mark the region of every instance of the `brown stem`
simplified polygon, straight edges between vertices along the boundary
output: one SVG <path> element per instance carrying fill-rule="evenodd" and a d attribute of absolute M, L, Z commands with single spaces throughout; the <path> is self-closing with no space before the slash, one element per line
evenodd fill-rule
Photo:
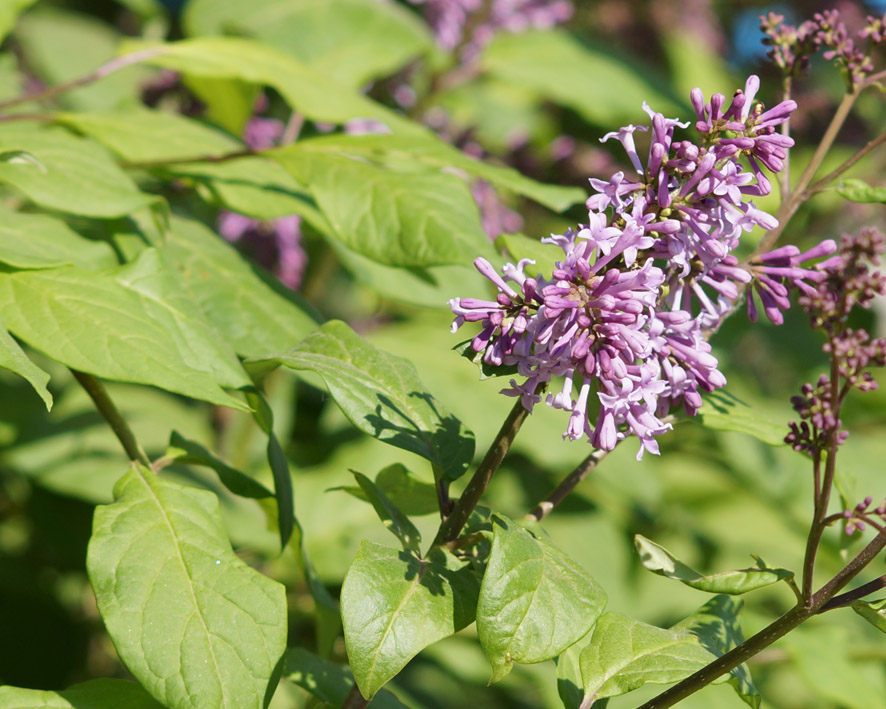
<path fill-rule="evenodd" d="M 855 601 L 865 597 L 874 592 L 886 587 L 886 575 L 884 575 L 851 591 L 835 596 L 820 607 L 819 614 L 830 610 L 848 605 Z"/>
<path fill-rule="evenodd" d="M 124 449 L 130 460 L 139 462 L 151 469 L 151 461 L 138 443 L 133 432 L 110 398 L 106 390 L 99 380 L 92 375 L 71 369 L 74 376 L 94 402 L 98 410 L 108 423 Z"/>
<path fill-rule="evenodd" d="M 450 514 L 441 524 L 433 543 L 434 546 L 440 546 L 453 540 L 458 536 L 486 489 L 493 475 L 500 465 L 520 428 L 528 415 L 528 411 L 523 407 L 521 398 L 518 398 L 481 463 Z"/>
<path fill-rule="evenodd" d="M 859 160 L 878 147 L 886 142 L 886 131 L 870 141 L 842 164 L 827 175 L 814 183 L 804 192 L 807 198 L 816 192 L 820 191 L 856 164 Z"/>
<path fill-rule="evenodd" d="M 92 83 L 126 67 L 149 59 L 162 53 L 164 48 L 160 47 L 154 47 L 117 57 L 84 76 L 63 84 L 50 87 L 34 92 L 22 95 L 0 102 L 0 111 L 13 106 L 36 101 L 43 101 L 76 88 Z"/>

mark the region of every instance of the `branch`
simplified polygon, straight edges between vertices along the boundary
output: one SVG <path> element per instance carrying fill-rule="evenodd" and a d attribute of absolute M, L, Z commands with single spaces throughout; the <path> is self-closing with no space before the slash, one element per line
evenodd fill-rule
<path fill-rule="evenodd" d="M 518 398 L 481 463 L 450 514 L 441 524 L 432 546 L 440 546 L 456 539 L 485 491 L 493 475 L 500 465 L 529 412 L 523 407 L 522 398 Z"/>
<path fill-rule="evenodd" d="M 861 159 L 886 141 L 886 131 L 870 141 L 842 164 L 827 175 L 814 183 L 805 192 L 805 197 L 808 197 L 817 192 L 822 190 L 826 186 L 844 173 L 853 166 Z"/>
<path fill-rule="evenodd" d="M 872 593 L 886 587 L 886 575 L 884 575 L 851 591 L 835 596 L 820 607 L 819 614 L 836 608 L 843 607 Z"/>
<path fill-rule="evenodd" d="M 153 47 L 115 58 L 86 75 L 68 82 L 0 102 L 0 111 L 13 106 L 36 101 L 42 101 L 71 90 L 97 81 L 128 66 L 147 60 L 162 53 L 164 47 Z"/>
<path fill-rule="evenodd" d="M 341 709 L 363 709 L 368 706 L 369 700 L 363 697 L 358 688 L 355 682 L 343 703 Z"/>
<path fill-rule="evenodd" d="M 71 369 L 74 376 L 83 387 L 95 404 L 98 410 L 108 423 L 124 449 L 130 460 L 139 462 L 151 469 L 151 461 L 136 440 L 135 436 L 109 396 L 106 390 L 99 380 L 92 375 Z"/>
<path fill-rule="evenodd" d="M 610 451 L 596 450 L 586 457 L 563 481 L 549 493 L 543 501 L 539 502 L 527 516 L 531 520 L 539 521 L 552 511 L 554 507 L 565 499 L 574 489 L 596 466 Z"/>

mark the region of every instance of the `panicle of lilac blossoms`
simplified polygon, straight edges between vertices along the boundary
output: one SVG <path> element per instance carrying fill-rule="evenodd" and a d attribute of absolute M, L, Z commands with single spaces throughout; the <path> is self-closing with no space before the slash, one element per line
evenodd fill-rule
<path fill-rule="evenodd" d="M 547 394 L 545 404 L 571 413 L 564 438 L 587 438 L 597 449 L 610 450 L 627 435 L 635 435 L 641 443 L 638 459 L 645 451 L 658 452 L 657 436 L 672 428 L 664 417 L 679 405 L 690 415 L 697 413 L 702 394 L 726 385 L 703 332 L 732 308 L 744 284 L 767 278 L 761 288 L 776 291 L 775 308 L 788 307 L 780 286 L 816 283 L 820 272 L 800 267 L 800 263 L 829 251 L 827 246 L 808 252 L 770 255 L 751 268 L 743 268 L 732 253 L 742 233 L 756 226 L 773 229 L 778 223 L 749 200 L 772 189 L 764 171 L 778 172 L 792 142 L 774 131 L 797 106 L 789 100 L 768 110 L 754 101 L 760 81 L 753 75 L 729 103 L 717 93 L 707 103 L 698 89 L 691 93 L 697 116 L 697 140 L 675 139 L 675 132 L 686 125 L 643 106 L 651 121 L 646 126 L 627 126 L 602 138 L 620 142 L 626 152 L 632 170 L 589 182 L 596 193 L 587 200 L 588 222 L 542 241 L 558 245 L 564 253 L 549 277 L 528 277 L 525 261 L 505 265 L 500 275 L 484 258 L 474 264 L 498 289 L 496 300 L 452 299 L 453 331 L 469 321 L 481 324 L 470 346 L 488 366 L 514 366 L 522 381 L 512 380 L 505 394 L 520 397 L 528 411 L 542 399 L 540 393 L 555 377 L 563 379 L 562 389 Z M 651 144 L 645 157 L 640 155 L 634 136 L 645 131 Z"/>
<path fill-rule="evenodd" d="M 836 445 L 843 444 L 849 433 L 842 430 L 839 414 L 844 399 L 850 390 L 868 391 L 878 388 L 868 368 L 886 366 L 886 338 L 872 339 L 866 331 L 847 327 L 849 314 L 856 306 L 869 309 L 876 295 L 886 295 L 886 276 L 870 268 L 880 264 L 880 258 L 886 249 L 886 238 L 876 229 L 864 229 L 857 235 L 844 235 L 838 253 L 819 266 L 823 277 L 818 279 L 814 288 L 808 286 L 798 301 L 809 315 L 814 328 L 823 330 L 826 336 L 823 348 L 835 366 L 837 381 L 823 374 L 816 385 L 804 384 L 799 395 L 790 400 L 801 419 L 801 424 L 790 422 L 790 431 L 785 440 L 796 450 L 815 456 L 827 449 L 832 435 Z"/>
<path fill-rule="evenodd" d="M 872 509 L 873 499 L 870 495 L 853 507 L 845 509 L 840 516 L 846 520 L 845 531 L 846 535 L 853 535 L 856 530 L 861 531 L 865 530 L 867 525 L 871 526 L 881 533 L 886 532 L 883 525 L 886 521 L 886 499 L 876 507 Z"/>
<path fill-rule="evenodd" d="M 572 15 L 574 10 L 572 0 L 409 0 L 412 4 L 423 5 L 425 17 L 434 32 L 438 45 L 449 52 L 458 48 L 460 59 L 464 62 L 474 61 L 484 46 L 499 32 L 519 33 L 531 29 L 546 29 L 567 21 Z"/>

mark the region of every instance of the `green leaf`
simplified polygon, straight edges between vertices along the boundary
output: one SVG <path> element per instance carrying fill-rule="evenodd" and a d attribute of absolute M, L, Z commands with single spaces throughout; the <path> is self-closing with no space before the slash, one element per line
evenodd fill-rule
<path fill-rule="evenodd" d="M 72 12 L 42 4 L 21 17 L 14 34 L 23 56 L 27 57 L 28 71 L 41 79 L 45 85 L 53 86 L 78 79 L 94 71 L 100 66 L 113 59 L 120 43 L 121 35 L 114 27 L 98 17 L 80 12 Z M 132 105 L 139 102 L 142 86 L 154 73 L 144 67 L 130 66 L 108 74 L 101 79 L 62 93 L 55 98 L 64 106 L 76 110 L 109 110 L 124 104 Z"/>
<path fill-rule="evenodd" d="M 256 156 L 239 158 L 217 163 L 184 163 L 166 166 L 158 169 L 161 174 L 169 177 L 190 178 L 197 183 L 199 194 L 208 201 L 238 213 L 260 219 L 273 219 L 298 214 L 304 217 L 323 234 L 330 231 L 325 218 L 318 210 L 309 191 L 280 165 L 266 158 Z"/>
<path fill-rule="evenodd" d="M 603 615 L 596 624 L 590 644 L 582 651 L 580 660 L 584 690 L 584 701 L 581 707 L 590 707 L 595 700 L 627 693 L 647 683 L 670 684 L 683 679 L 717 658 L 703 647 L 696 636 L 686 630 L 668 630 L 651 626 L 621 614 L 610 612 Z"/>
<path fill-rule="evenodd" d="M 380 3 L 375 0 L 281 0 L 248 4 L 200 0 L 189 3 L 184 19 L 190 35 L 244 33 L 254 36 L 264 43 L 289 53 L 343 85 L 358 88 L 375 78 L 389 75 L 420 54 L 431 52 L 434 45 L 426 24 L 406 9 L 394 3 Z"/>
<path fill-rule="evenodd" d="M 273 412 L 263 395 L 252 386 L 244 391 L 253 410 L 253 418 L 268 437 L 267 452 L 267 459 L 274 480 L 278 522 L 281 542 L 281 548 L 285 548 L 297 524 L 294 511 L 292 480 L 287 459 L 273 428 Z"/>
<path fill-rule="evenodd" d="M 0 41 L 6 38 L 15 25 L 19 15 L 26 9 L 36 1 L 34 0 L 5 0 L 0 6 Z"/>
<path fill-rule="evenodd" d="M 276 157 L 301 183 L 307 185 L 319 208 L 329 221 L 333 235 L 354 251 L 385 265 L 417 267 L 468 263 L 479 254 L 494 255 L 481 223 L 478 209 L 465 182 L 455 175 L 442 173 L 400 173 L 340 154 L 323 154 L 312 151 L 289 151 Z"/>
<path fill-rule="evenodd" d="M 10 371 L 28 381 L 46 405 L 47 411 L 52 409 L 53 399 L 46 386 L 51 376 L 38 367 L 30 360 L 17 342 L 9 334 L 0 321 L 0 368 Z"/>
<path fill-rule="evenodd" d="M 584 698 L 583 683 L 581 674 L 580 657 L 581 651 L 590 642 L 592 630 L 585 637 L 562 652 L 555 658 L 558 694 L 563 704 L 566 709 L 579 709 Z"/>
<path fill-rule="evenodd" d="M 397 463 L 386 467 L 377 474 L 375 480 L 375 486 L 395 505 L 407 515 L 424 515 L 438 512 L 438 507 L 435 486 L 431 484 L 423 482 L 415 476 L 401 464 Z M 343 486 L 335 489 L 345 491 L 359 498 L 369 502 L 369 498 L 360 486 Z"/>
<path fill-rule="evenodd" d="M 236 79 L 199 76 L 183 76 L 183 83 L 206 106 L 205 119 L 236 136 L 241 136 L 247 123 L 252 116 L 255 103 L 260 90 L 254 85 Z"/>
<path fill-rule="evenodd" d="M 423 166 L 429 169 L 456 168 L 474 177 L 483 178 L 495 186 L 530 198 L 556 211 L 562 211 L 572 205 L 585 200 L 587 193 L 582 188 L 544 184 L 526 177 L 513 168 L 493 165 L 471 157 L 434 136 L 390 134 L 349 135 L 337 134 L 300 141 L 292 145 L 270 151 L 270 155 L 285 165 L 294 161 L 297 169 L 297 156 L 305 153 L 358 155 L 377 163 L 401 165 L 406 164 Z"/>
<path fill-rule="evenodd" d="M 206 317 L 241 356 L 259 356 L 289 349 L 317 327 L 316 322 L 294 295 L 247 263 L 229 244 L 198 222 L 173 218 L 172 230 L 162 248 L 177 271 L 182 286 Z"/>
<path fill-rule="evenodd" d="M 94 679 L 60 691 L 50 691 L 4 686 L 0 686 L 0 705 L 6 709 L 118 709 L 122 707 L 129 709 L 162 709 L 162 705 L 157 702 L 136 682 L 117 679 Z"/>
<path fill-rule="evenodd" d="M 744 642 L 744 636 L 738 621 L 738 615 L 744 602 L 723 594 L 712 598 L 696 612 L 673 627 L 673 629 L 686 629 L 693 633 L 704 647 L 715 655 L 720 656 Z M 759 709 L 762 699 L 752 680 L 747 664 L 743 663 L 730 671 L 728 681 L 742 700 L 754 709 Z"/>
<path fill-rule="evenodd" d="M 853 610 L 879 630 L 886 634 L 886 598 L 874 601 L 866 601 L 862 600 L 854 601 L 851 605 Z"/>
<path fill-rule="evenodd" d="M 275 669 L 285 648 L 287 630 L 285 588 L 249 567 L 231 549 L 220 517 L 217 497 L 211 493 L 166 481 L 144 467 L 133 467 L 115 486 L 115 503 L 97 508 L 87 555 L 87 568 L 101 616 L 123 662 L 144 687 L 166 707 L 211 707 L 262 708 L 273 690 Z"/>
<path fill-rule="evenodd" d="M 447 413 L 421 385 L 414 367 L 409 361 L 373 347 L 341 321 L 330 321 L 287 353 L 272 357 L 248 360 L 248 368 L 254 371 L 283 365 L 297 372 L 310 372 L 321 377 L 338 405 L 353 424 L 360 430 L 386 443 L 415 453 L 427 459 L 449 480 L 454 480 L 464 473 L 474 454 L 474 436 L 456 419 Z"/>
<path fill-rule="evenodd" d="M 124 161 L 137 163 L 217 156 L 245 149 L 242 143 L 217 130 L 210 128 L 195 120 L 176 114 L 140 109 L 130 109 L 125 111 L 102 113 L 61 113 L 53 115 L 53 120 L 88 136 L 107 147 Z"/>
<path fill-rule="evenodd" d="M 166 456 L 172 458 L 177 463 L 196 465 L 207 467 L 215 471 L 226 488 L 236 495 L 251 498 L 273 497 L 272 493 L 260 483 L 242 472 L 230 466 L 213 454 L 200 444 L 184 437 L 175 430 L 170 435 L 169 446 L 166 452 Z"/>
<path fill-rule="evenodd" d="M 86 239 L 72 230 L 62 221 L 46 216 L 13 212 L 0 207 L 0 261 L 16 268 L 23 269 L 49 268 L 66 265 L 73 265 L 88 269 L 114 266 L 119 262 L 108 243 Z"/>
<path fill-rule="evenodd" d="M 645 100 L 656 110 L 670 115 L 680 109 L 670 98 L 659 91 L 657 83 L 647 77 L 649 73 L 634 69 L 608 52 L 581 44 L 566 32 L 551 30 L 526 32 L 516 34 L 500 33 L 480 57 L 481 68 L 498 79 L 531 89 L 540 96 L 576 111 L 591 123 L 604 126 L 620 125 L 624 120 L 643 118 L 642 104 Z"/>
<path fill-rule="evenodd" d="M 697 416 L 691 419 L 708 428 L 715 430 L 732 431 L 744 433 L 772 446 L 785 446 L 784 435 L 787 428 L 785 424 L 771 419 L 763 412 L 748 405 L 724 390 L 705 395 Z"/>
<path fill-rule="evenodd" d="M 405 551 L 420 555 L 421 535 L 409 518 L 394 504 L 374 482 L 364 475 L 353 470 L 351 471 L 363 492 L 384 524 L 393 534 L 399 538 Z"/>
<path fill-rule="evenodd" d="M 346 667 L 321 658 L 301 648 L 290 648 L 285 655 L 284 676 L 298 686 L 304 689 L 322 701 L 334 706 L 341 706 L 347 697 L 353 684 L 353 677 Z M 373 709 L 406 709 L 406 705 L 402 704 L 392 693 L 386 690 L 380 690 L 368 705 Z"/>
<path fill-rule="evenodd" d="M 308 120 L 331 123 L 343 123 L 354 118 L 366 118 L 379 120 L 395 131 L 426 133 L 426 129 L 352 90 L 345 88 L 291 56 L 272 48 L 251 40 L 238 38 L 205 37 L 164 44 L 131 40 L 124 43 L 124 51 L 136 51 L 150 48 L 156 50 L 143 60 L 196 77 L 233 78 L 256 84 L 272 86 L 292 108 L 298 111 Z"/>
<path fill-rule="evenodd" d="M 711 593 L 739 595 L 771 585 L 780 581 L 793 579 L 794 573 L 785 569 L 763 567 L 742 569 L 707 575 L 699 573 L 677 559 L 663 547 L 638 534 L 634 538 L 635 547 L 645 568 L 661 576 L 680 581 L 690 587 Z"/>
<path fill-rule="evenodd" d="M 605 607 L 606 596 L 602 589 L 580 566 L 562 552 L 505 517 L 497 515 L 493 517 L 494 535 L 492 549 L 483 578 L 477 609 L 477 628 L 481 644 L 493 667 L 492 683 L 499 681 L 511 671 L 514 663 L 538 663 L 555 657 L 587 634 Z"/>
<path fill-rule="evenodd" d="M 156 197 L 140 192 L 133 181 L 117 166 L 105 149 L 90 140 L 73 136 L 62 129 L 0 124 L 0 150 L 21 149 L 31 153 L 38 159 L 43 168 L 23 162 L 0 162 L 0 182 L 8 183 L 22 192 L 37 205 L 78 215 L 104 218 L 126 216 L 156 201 Z"/>
<path fill-rule="evenodd" d="M 250 382 L 238 362 L 195 310 L 174 291 L 163 293 L 164 286 L 171 283 L 155 268 L 155 253 L 148 249 L 136 263 L 111 272 L 84 271 L 75 267 L 0 274 L 0 315 L 12 333 L 30 345 L 69 367 L 111 380 L 146 384 L 209 402 L 244 410 L 248 408 L 242 401 L 226 394 L 221 386 L 238 387 Z"/>
<path fill-rule="evenodd" d="M 860 203 L 886 203 L 886 187 L 875 187 L 868 185 L 865 181 L 855 178 L 850 178 L 841 181 L 836 190 L 841 196 L 850 201 Z"/>
<path fill-rule="evenodd" d="M 421 560 L 406 552 L 378 545 L 364 540 L 345 578 L 341 593 L 341 600 L 345 639 L 351 670 L 364 697 L 371 698 L 386 682 L 392 678 L 423 648 L 466 627 L 474 618 L 478 588 L 477 580 L 469 566 L 465 566 L 452 555 L 439 549 L 434 550 L 427 560 Z"/>

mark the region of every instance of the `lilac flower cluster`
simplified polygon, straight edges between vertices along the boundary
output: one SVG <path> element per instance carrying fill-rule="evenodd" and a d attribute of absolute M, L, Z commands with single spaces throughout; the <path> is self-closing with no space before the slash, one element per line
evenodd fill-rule
<path fill-rule="evenodd" d="M 784 16 L 773 12 L 761 18 L 761 29 L 767 37 L 762 41 L 771 47 L 768 55 L 786 76 L 798 76 L 808 69 L 810 57 L 820 49 L 824 49 L 823 56 L 826 60 L 835 62 L 844 72 L 850 91 L 874 69 L 870 53 L 875 46 L 883 44 L 886 39 L 886 14 L 881 18 L 868 16 L 864 26 L 853 39 L 837 10 L 828 10 L 814 15 L 812 19 L 795 26 L 784 24 Z M 859 46 L 866 41 L 866 49 Z"/>
<path fill-rule="evenodd" d="M 850 390 L 868 391 L 878 388 L 868 368 L 886 365 L 886 338 L 872 338 L 862 329 L 848 328 L 847 323 L 850 313 L 856 306 L 869 309 L 876 295 L 886 295 L 886 275 L 870 269 L 880 264 L 886 245 L 883 234 L 874 229 L 864 229 L 857 235 L 844 235 L 838 254 L 819 265 L 824 276 L 814 287 L 805 286 L 799 302 L 809 315 L 813 327 L 824 331 L 827 338 L 823 348 L 833 362 L 836 380 L 822 374 L 816 385 L 804 384 L 799 395 L 791 399 L 794 408 L 800 417 L 800 423 L 789 422 L 790 431 L 784 440 L 796 450 L 817 457 L 830 446 L 831 436 L 836 446 L 842 444 L 849 434 L 843 430 L 839 414 L 844 398 Z"/>
<path fill-rule="evenodd" d="M 878 532 L 882 533 L 886 532 L 886 528 L 880 522 L 886 523 L 886 499 L 875 508 L 871 509 L 872 501 L 872 497 L 868 496 L 861 502 L 851 509 L 847 509 L 840 515 L 846 522 L 844 530 L 847 535 L 853 535 L 856 530 L 861 531 L 865 530 L 867 525 L 874 527 Z"/>
<path fill-rule="evenodd" d="M 645 450 L 658 453 L 656 437 L 672 427 L 664 418 L 676 404 L 693 416 L 701 405 L 701 394 L 722 387 L 726 381 L 703 333 L 730 311 L 745 285 L 754 282 L 769 317 L 778 323 L 787 287 L 819 281 L 824 274 L 798 265 L 810 257 L 834 252 L 833 242 L 807 254 L 781 249 L 761 257 L 750 268 L 741 267 L 732 253 L 742 233 L 758 226 L 768 230 L 777 226 L 773 217 L 756 208 L 750 198 L 767 194 L 772 186 L 762 170 L 779 171 L 792 140 L 774 131 L 797 106 L 788 100 L 767 111 L 754 101 L 760 80 L 752 75 L 728 105 L 720 93 L 705 102 L 699 89 L 692 92 L 698 140 L 675 140 L 675 129 L 688 127 L 643 105 L 652 125 L 625 127 L 602 138 L 621 142 L 634 172 L 617 172 L 609 181 L 591 179 L 595 194 L 587 200 L 588 222 L 544 241 L 558 245 L 565 254 L 549 278 L 527 276 L 527 260 L 503 266 L 501 275 L 482 257 L 474 264 L 499 290 L 495 301 L 461 297 L 451 300 L 454 332 L 466 322 L 479 322 L 482 329 L 470 345 L 487 366 L 515 366 L 521 378 L 501 393 L 520 397 L 527 411 L 541 400 L 540 391 L 555 377 L 563 377 L 563 390 L 547 395 L 545 404 L 571 412 L 565 436 L 574 440 L 584 436 L 598 449 L 609 450 L 628 435 L 636 435 L 641 443 L 638 460 Z M 651 144 L 644 164 L 634 139 L 637 132 L 648 132 Z"/>
<path fill-rule="evenodd" d="M 573 3 L 569 0 L 408 0 L 414 4 L 424 5 L 424 14 L 434 33 L 440 47 L 448 51 L 458 50 L 460 59 L 465 63 L 475 59 L 483 47 L 499 32 L 521 32 L 531 28 L 545 29 L 567 21 L 573 14 Z"/>

